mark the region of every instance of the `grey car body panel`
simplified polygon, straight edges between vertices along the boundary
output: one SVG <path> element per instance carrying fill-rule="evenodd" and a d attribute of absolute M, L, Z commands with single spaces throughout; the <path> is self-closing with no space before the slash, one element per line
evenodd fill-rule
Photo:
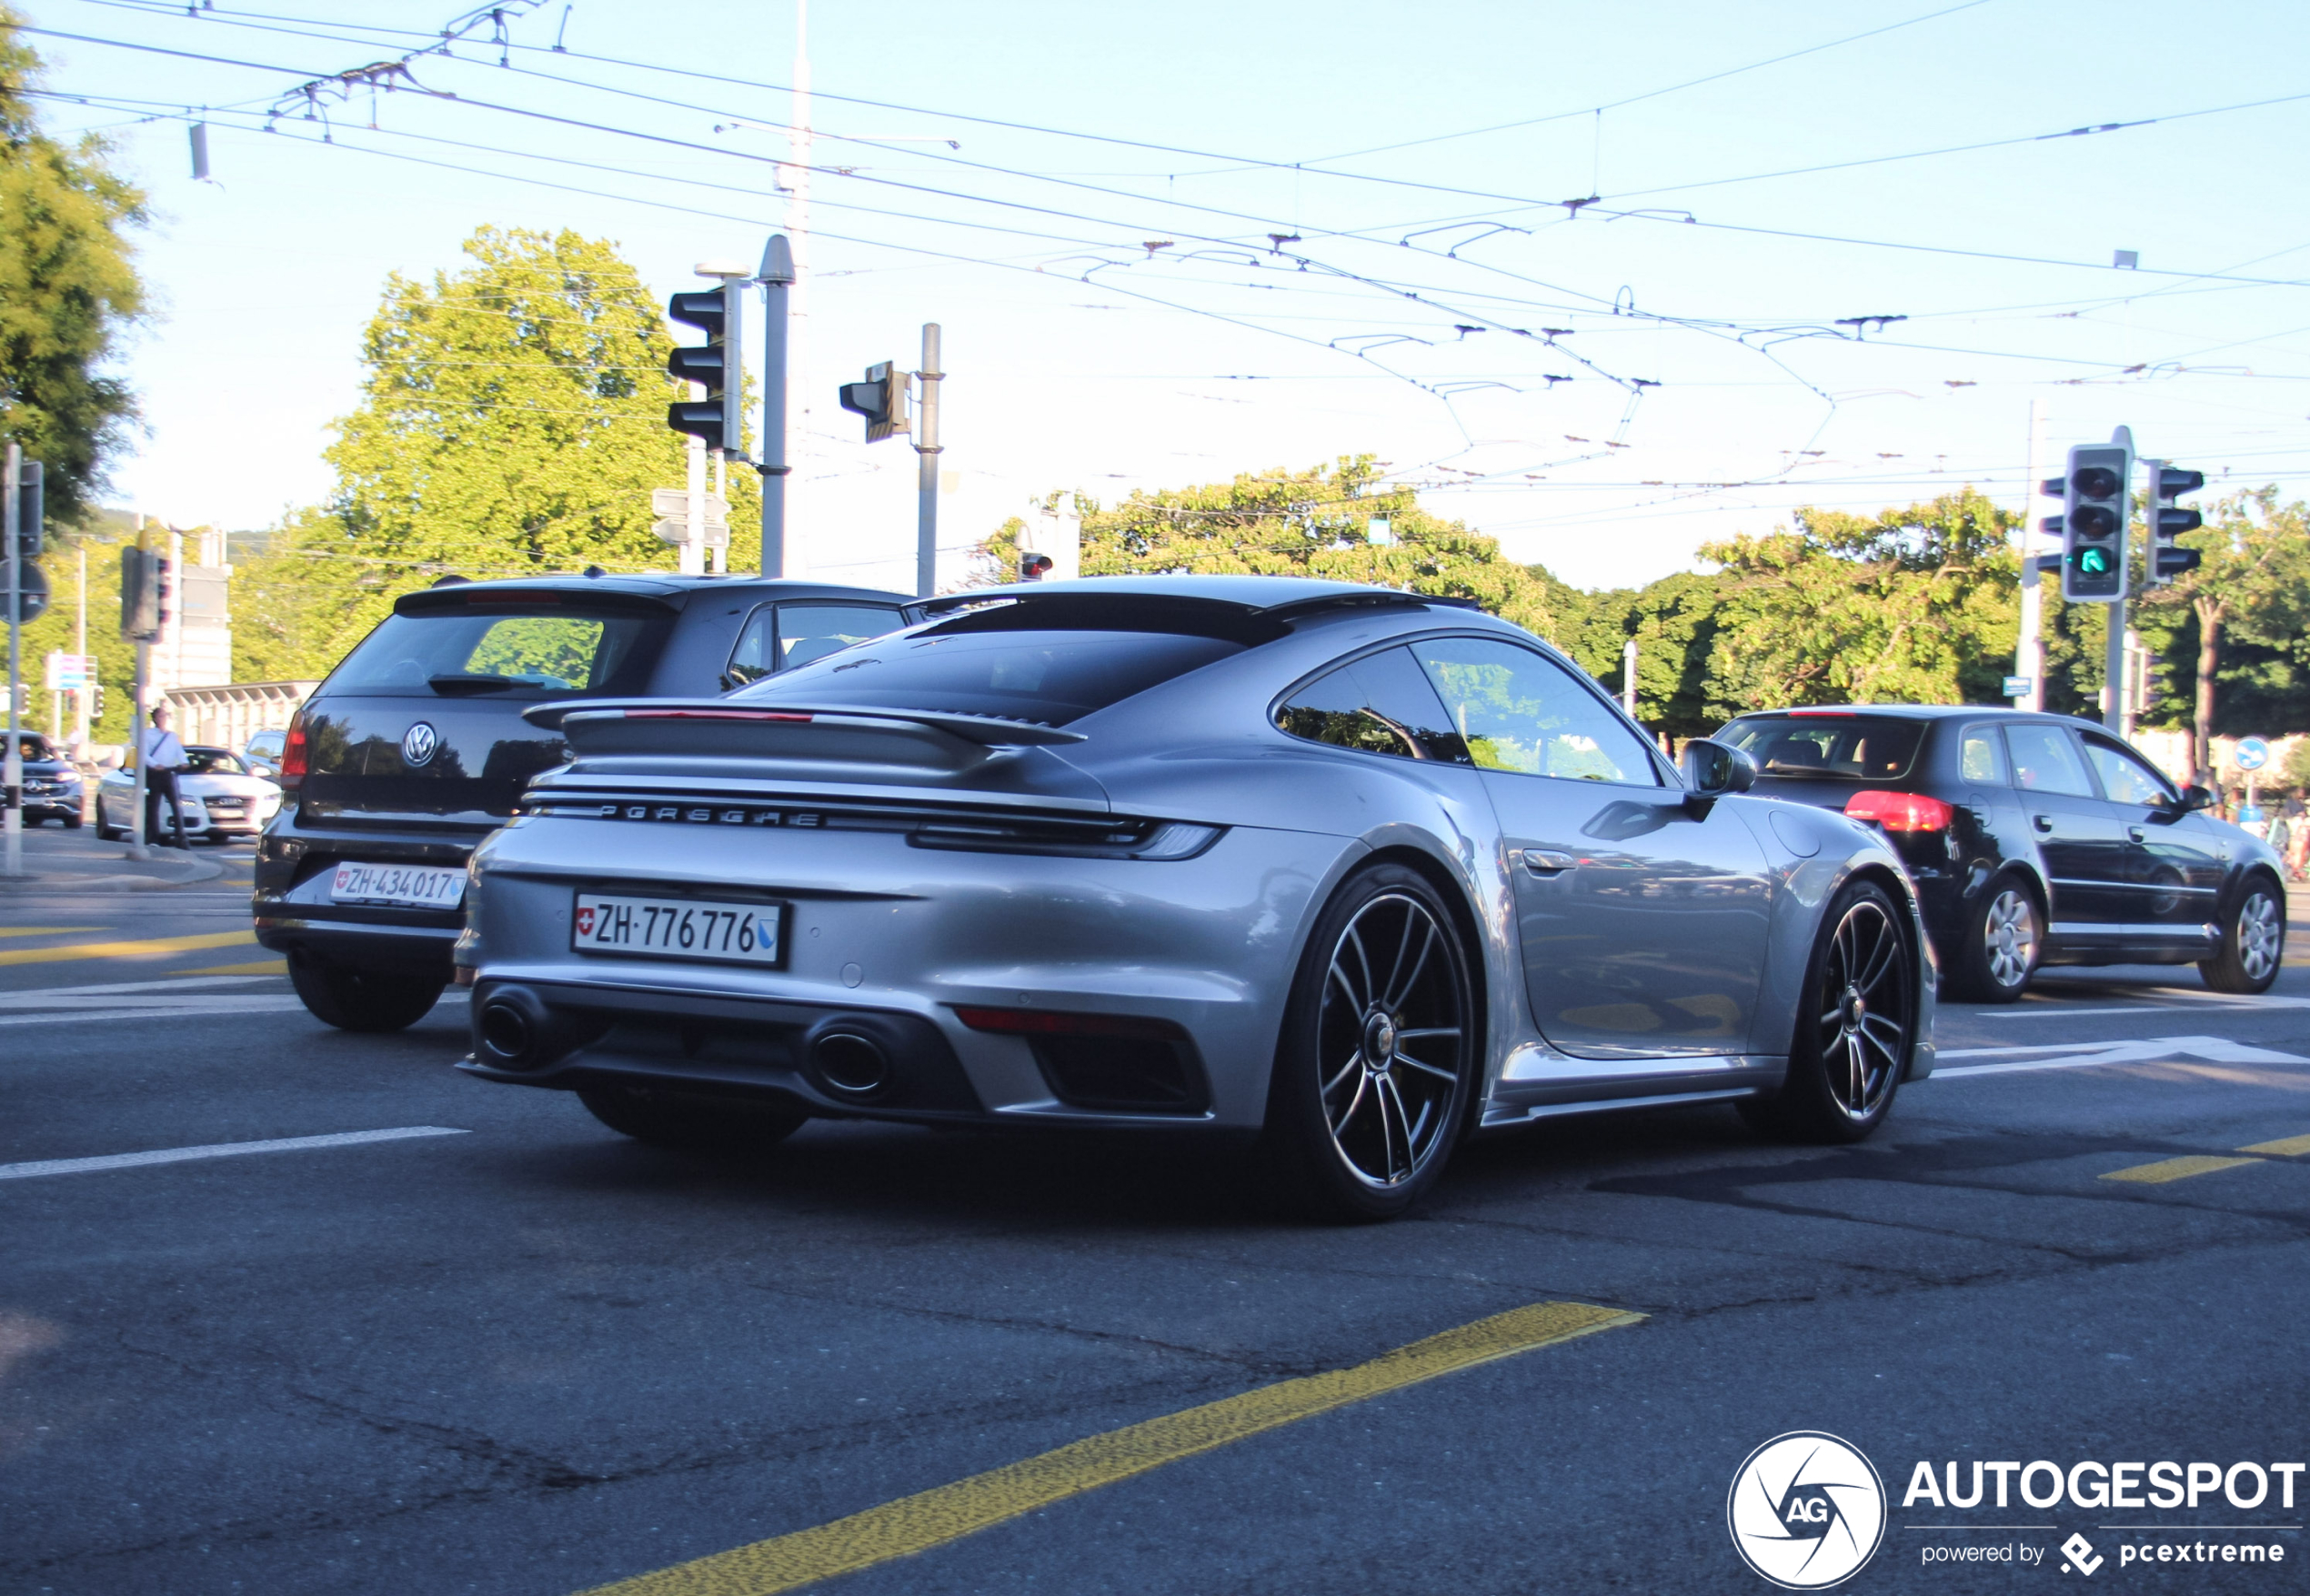
<path fill-rule="evenodd" d="M 990 1117 L 1071 1122 L 1146 1123 L 1144 1117 L 1079 1111 L 1055 1100 L 1024 1039 L 964 1026 L 958 1005 L 1119 1014 L 1175 1022 L 1192 1041 L 1211 1087 L 1205 1128 L 1248 1131 L 1260 1126 L 1285 1006 L 1317 915 L 1341 881 L 1378 855 L 1411 861 L 1465 906 L 1481 998 L 1486 1127 L 1594 1106 L 1741 1097 L 1776 1089 L 1786 1071 L 1800 987 L 1830 900 L 1856 873 L 1873 873 L 1915 915 L 1915 897 L 1901 861 L 1873 829 L 1817 809 L 1731 795 L 1693 815 L 1664 759 L 1657 789 L 1512 776 L 1441 761 L 1390 758 L 1296 738 L 1276 728 L 1271 707 L 1296 685 L 1358 653 L 1424 637 L 1473 633 L 1546 647 L 1507 622 L 1386 592 L 1282 578 L 1179 578 L 1176 590 L 1218 604 L 1245 587 L 1247 613 L 1296 615 L 1290 631 L 1067 723 L 1081 742 L 1010 750 L 964 764 L 860 765 L 820 757 L 802 727 L 747 730 L 742 753 L 728 723 L 695 722 L 660 753 L 588 753 L 582 726 L 569 728 L 575 759 L 533 783 L 530 813 L 494 834 L 476 854 L 469 932 L 459 956 L 480 980 L 645 992 L 673 1016 L 689 1004 L 774 1001 L 906 1013 L 939 1026 Z M 1631 968 L 1688 982 L 1694 941 L 1741 926 L 1747 997 L 1717 1036 L 1684 1039 L 1674 1055 L 1621 1046 L 1580 1058 L 1552 1041 L 1534 1012 L 1513 874 L 1518 840 L 1490 787 L 1504 780 L 1573 788 L 1584 819 L 1632 798 L 1680 817 L 1653 828 L 1712 839 L 1697 874 L 1735 899 L 1692 919 L 1692 893 L 1630 927 Z M 820 805 L 1133 817 L 1224 828 L 1209 850 L 1186 859 L 1099 858 L 923 850 L 898 831 L 718 830 L 581 816 L 578 809 L 643 791 Z M 784 969 L 572 952 L 570 918 L 578 889 L 705 895 L 735 885 L 792 904 Z M 487 1079 L 569 1086 L 602 1060 L 585 1049 L 522 1075 L 468 1062 Z M 1931 1070 L 1932 974 L 1921 924 L 1917 1040 L 1907 1079 Z M 1175 590 L 1170 579 L 1093 579 L 1052 591 L 1148 597 Z M 799 1082 L 783 1088 L 816 1109 L 827 1101 Z"/>

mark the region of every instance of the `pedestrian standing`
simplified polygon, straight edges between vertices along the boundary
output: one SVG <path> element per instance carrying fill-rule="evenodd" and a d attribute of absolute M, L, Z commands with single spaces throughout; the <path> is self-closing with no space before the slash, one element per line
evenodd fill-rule
<path fill-rule="evenodd" d="M 2287 846 L 2282 849 L 2291 879 L 2305 880 L 2305 855 L 2310 855 L 2310 808 L 2306 808 L 2303 795 L 2298 792 L 2288 796 L 2284 807 L 2284 814 L 2288 828 Z"/>
<path fill-rule="evenodd" d="M 170 728 L 171 710 L 165 702 L 151 709 L 151 725 L 143 734 L 139 753 L 146 768 L 146 801 L 145 831 L 148 842 L 155 838 L 158 830 L 159 803 L 166 795 L 175 831 L 175 847 L 188 850 L 176 775 L 189 766 L 184 746 Z"/>

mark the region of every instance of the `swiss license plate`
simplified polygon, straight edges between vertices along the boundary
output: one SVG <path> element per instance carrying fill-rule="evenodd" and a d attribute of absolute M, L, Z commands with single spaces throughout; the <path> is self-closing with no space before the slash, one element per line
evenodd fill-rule
<path fill-rule="evenodd" d="M 466 878 L 464 868 L 417 867 L 346 862 L 337 867 L 331 887 L 331 901 L 452 909 L 461 905 Z"/>
<path fill-rule="evenodd" d="M 656 957 L 776 966 L 780 960 L 783 905 L 578 893 L 576 898 L 571 946 L 578 951 L 646 954 Z"/>

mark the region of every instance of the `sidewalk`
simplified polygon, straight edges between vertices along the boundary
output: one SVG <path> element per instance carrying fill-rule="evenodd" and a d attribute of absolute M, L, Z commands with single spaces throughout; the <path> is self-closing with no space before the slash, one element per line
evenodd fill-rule
<path fill-rule="evenodd" d="M 38 893 L 142 891 L 182 887 L 213 880 L 224 874 L 225 863 L 216 848 L 202 845 L 183 852 L 173 848 L 152 849 L 154 857 L 142 862 L 126 858 L 127 843 L 97 841 L 92 829 L 70 830 L 45 826 L 27 828 L 23 837 L 24 877 L 0 877 L 0 896 Z"/>

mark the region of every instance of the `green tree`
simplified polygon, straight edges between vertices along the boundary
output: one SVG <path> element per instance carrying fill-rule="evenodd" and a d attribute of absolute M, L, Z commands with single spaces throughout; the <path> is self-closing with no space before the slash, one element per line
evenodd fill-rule
<path fill-rule="evenodd" d="M 2017 632 L 2018 558 L 2008 539 L 2014 518 L 1971 488 L 1871 517 L 1807 507 L 1795 512 L 1793 529 L 1704 545 L 1701 557 L 1722 567 L 1713 635 L 1708 641 L 1705 714 L 1720 720 L 1757 707 L 1828 703 L 1994 701 Z"/>
<path fill-rule="evenodd" d="M 1409 489 L 1382 487 L 1371 457 L 1349 457 L 1327 469 L 1249 473 L 1226 483 L 1151 493 L 1138 491 L 1110 508 L 1077 495 L 1082 527 L 1083 575 L 1161 572 L 1283 574 L 1374 584 L 1426 594 L 1463 597 L 1552 640 L 1574 634 L 1583 607 L 1581 595 L 1543 570 L 1502 557 L 1496 540 L 1425 512 Z M 1389 543 L 1371 542 L 1373 518 L 1387 518 Z M 1009 533 L 1014 551 L 1017 533 L 1007 527 L 987 547 Z"/>
<path fill-rule="evenodd" d="M 109 170 L 105 141 L 92 135 L 67 147 L 40 133 L 27 96 L 40 77 L 39 57 L 19 41 L 21 19 L 0 8 L 0 430 L 45 465 L 47 515 L 62 527 L 76 524 L 90 514 L 109 458 L 125 444 L 136 410 L 127 385 L 102 370 L 126 327 L 143 313 L 145 298 L 124 229 L 146 220 L 144 195 Z"/>
<path fill-rule="evenodd" d="M 2189 713 L 2194 768 L 2209 768 L 2212 737 L 2242 723 L 2254 731 L 2310 728 L 2310 508 L 2300 502 L 2280 505 L 2274 486 L 2218 502 L 2204 529 L 2183 539 L 2203 555 L 2200 568 L 2144 597 L 2142 619 L 2167 621 L 2167 652 L 2178 643 L 2195 655 L 2186 678 L 2194 684 Z M 2246 716 L 2222 712 L 2225 688 Z"/>
<path fill-rule="evenodd" d="M 664 369 L 672 343 L 652 296 L 611 244 L 565 231 L 556 235 L 482 227 L 462 246 L 471 264 L 423 283 L 394 275 L 364 336 L 362 399 L 326 453 L 338 477 L 327 505 L 289 516 L 237 579 L 236 672 L 248 679 L 318 676 L 388 609 L 395 596 L 451 572 L 475 577 L 576 570 L 593 563 L 617 571 L 671 567 L 676 552 L 653 535 L 650 490 L 685 483 L 685 441 L 665 427 L 665 406 L 688 392 Z M 758 483 L 750 468 L 729 471 L 733 569 L 758 564 Z"/>

